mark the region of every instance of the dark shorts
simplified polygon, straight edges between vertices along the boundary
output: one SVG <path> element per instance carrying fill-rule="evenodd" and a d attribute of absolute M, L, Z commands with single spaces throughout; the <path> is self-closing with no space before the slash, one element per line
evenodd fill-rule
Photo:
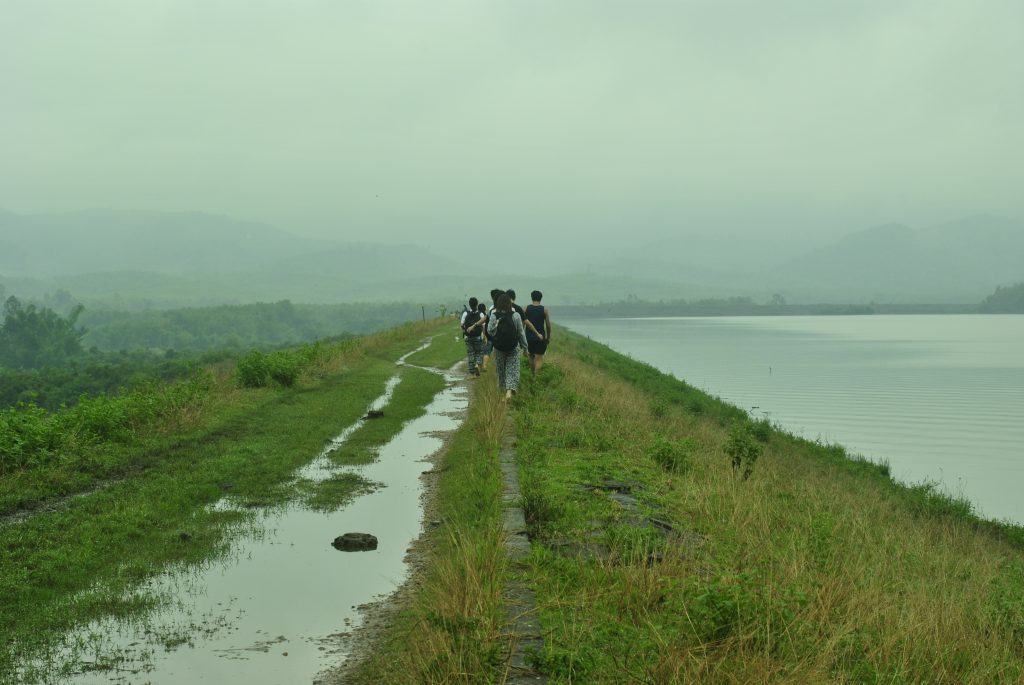
<path fill-rule="evenodd" d="M 528 340 L 528 348 L 529 354 L 542 356 L 545 354 L 547 346 L 547 341 L 539 340 Z"/>
<path fill-rule="evenodd" d="M 484 345 L 483 351 L 483 355 L 488 356 L 493 353 L 493 343 L 489 340 L 487 340 Z"/>

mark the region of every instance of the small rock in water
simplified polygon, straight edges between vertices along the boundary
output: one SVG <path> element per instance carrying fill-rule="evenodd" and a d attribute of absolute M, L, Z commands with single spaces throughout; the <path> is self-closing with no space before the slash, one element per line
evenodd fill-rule
<path fill-rule="evenodd" d="M 338 537 L 333 541 L 332 546 L 341 551 L 364 551 L 375 550 L 378 545 L 378 541 L 376 537 L 370 534 L 364 533 L 347 533 Z"/>
<path fill-rule="evenodd" d="M 372 419 L 383 418 L 384 414 L 383 410 L 370 410 L 363 419 Z"/>

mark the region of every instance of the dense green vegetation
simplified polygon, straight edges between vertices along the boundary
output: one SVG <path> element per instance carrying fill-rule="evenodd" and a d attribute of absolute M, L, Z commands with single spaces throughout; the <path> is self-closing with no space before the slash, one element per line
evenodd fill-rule
<path fill-rule="evenodd" d="M 116 393 L 124 389 L 135 390 L 147 384 L 184 378 L 192 374 L 198 361 L 210 362 L 219 357 L 216 353 L 207 353 L 201 360 L 185 359 L 172 352 L 160 354 L 144 351 L 105 353 L 94 350 L 83 350 L 82 339 L 87 331 L 76 325 L 82 311 L 81 305 L 69 304 L 67 317 L 48 307 L 23 303 L 13 296 L 5 303 L 3 320 L 0 324 L 0 408 L 13 406 L 19 403 L 33 404 L 49 410 L 76 403 L 80 397 Z"/>
<path fill-rule="evenodd" d="M 423 308 L 409 304 L 294 305 L 286 302 L 149 312 L 88 312 L 66 292 L 47 299 L 47 305 L 25 304 L 13 297 L 8 299 L 0 335 L 0 408 L 28 401 L 50 410 L 76 403 L 81 395 L 114 394 L 125 388 L 131 390 L 147 383 L 186 378 L 198 365 L 234 357 L 255 346 L 261 350 L 317 340 L 339 340 L 383 329 L 401 322 L 423 318 Z M 248 351 L 247 361 L 266 367 L 261 370 L 249 367 L 267 383 L 272 370 L 280 379 L 294 378 L 298 370 L 287 362 L 287 355 Z"/>
<path fill-rule="evenodd" d="M 982 303 L 980 309 L 985 312 L 992 313 L 1024 313 L 1024 281 L 1011 286 L 1005 287 L 998 287 L 995 292 L 987 297 Z"/>
<path fill-rule="evenodd" d="M 88 330 L 84 339 L 85 345 L 103 350 L 138 349 L 205 350 L 223 348 L 267 347 L 313 341 L 320 338 L 364 334 L 422 318 L 423 310 L 420 305 L 409 303 L 387 303 L 320 305 L 294 304 L 286 299 L 275 303 L 262 303 L 134 312 L 105 310 L 86 310 L 81 319 Z M 437 312 L 429 311 L 427 315 L 435 316 Z"/>
<path fill-rule="evenodd" d="M 130 353 L 85 353 L 63 366 L 26 370 L 0 369 L 0 408 L 12 407 L 19 403 L 31 403 L 54 412 L 63 405 L 72 406 L 83 396 L 118 393 L 121 389 L 133 390 L 154 382 L 166 382 L 186 378 L 193 374 L 199 365 L 229 358 L 227 353 L 208 353 L 198 358 L 167 357 L 139 351 Z"/>
<path fill-rule="evenodd" d="M 79 305 L 74 307 L 67 317 L 62 317 L 51 309 L 30 304 L 24 304 L 17 298 L 12 296 L 5 301 L 3 311 L 3 321 L 0 325 L 0 368 L 5 367 L 16 369 L 32 369 L 62 365 L 81 353 L 85 329 L 75 326 L 83 308 Z"/>
<path fill-rule="evenodd" d="M 0 646 L 0 683 L 61 679 L 61 671 L 76 664 L 40 662 L 44 671 L 15 675 L 15 664 L 49 653 L 68 630 L 102 616 L 138 617 L 167 598 L 128 592 L 170 563 L 201 562 L 224 550 L 233 531 L 253 523 L 247 509 L 303 498 L 319 509 L 330 509 L 369 485 L 356 479 L 334 479 L 314 488 L 288 481 L 295 468 L 311 460 L 340 429 L 356 420 L 396 371 L 395 360 L 438 329 L 436 320 L 354 340 L 322 346 L 316 363 L 305 369 L 294 386 L 242 387 L 230 362 L 204 370 L 204 381 L 177 410 L 150 415 L 138 408 L 153 405 L 154 394 L 79 403 L 77 410 L 41 418 L 37 409 L 22 415 L 60 423 L 68 434 L 81 435 L 83 430 L 72 426 L 72 414 L 82 422 L 106 416 L 88 428 L 107 426 L 111 433 L 93 438 L 110 449 L 98 452 L 98 472 L 112 477 L 68 484 L 66 479 L 93 464 L 82 464 L 78 446 L 56 454 L 42 445 L 21 444 L 30 458 L 8 466 L 3 479 L 8 512 L 13 502 L 37 506 L 35 514 L 0 522 L 0 631 L 7 638 Z M 400 382 L 393 401 L 391 433 L 405 420 L 422 413 L 436 375 L 407 367 L 409 384 Z M 214 510 L 207 506 L 228 494 L 242 509 Z M 35 500 L 27 503 L 18 484 L 35 483 Z M 360 441 L 365 449 L 388 438 L 389 434 L 375 434 Z M 64 501 L 56 497 L 63 492 L 80 492 L 84 496 Z M 103 657 L 94 667 L 117 667 L 117 663 Z M 161 392 L 176 393 L 173 383 Z"/>

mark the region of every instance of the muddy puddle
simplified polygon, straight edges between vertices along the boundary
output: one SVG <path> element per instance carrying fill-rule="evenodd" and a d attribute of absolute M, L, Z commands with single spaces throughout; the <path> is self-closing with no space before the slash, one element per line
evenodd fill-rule
<path fill-rule="evenodd" d="M 59 681 L 81 685 L 96 683 L 311 683 L 320 673 L 344 663 L 350 648 L 349 633 L 361 624 L 360 606 L 392 594 L 408 577 L 407 550 L 423 528 L 423 472 L 433 468 L 428 458 L 442 447 L 442 437 L 459 426 L 468 401 L 466 389 L 453 374 L 444 373 L 449 385 L 430 402 L 425 415 L 408 423 L 379 452 L 378 460 L 366 466 L 334 466 L 327 456 L 361 425 L 362 420 L 342 431 L 323 452 L 295 474 L 295 479 L 323 480 L 352 472 L 379 486 L 332 513 L 312 511 L 299 502 L 254 514 L 234 539 L 229 553 L 199 568 L 165 572 L 139 591 L 169 598 L 167 606 L 131 623 L 109 621 L 94 623 L 68 640 L 76 645 L 75 674 Z M 333 538 L 348 532 L 368 532 L 379 538 L 376 551 L 342 552 L 332 548 Z M 399 380 L 396 375 L 369 409 L 384 409 Z M 215 505 L 222 510 L 236 506 L 227 498 Z"/>

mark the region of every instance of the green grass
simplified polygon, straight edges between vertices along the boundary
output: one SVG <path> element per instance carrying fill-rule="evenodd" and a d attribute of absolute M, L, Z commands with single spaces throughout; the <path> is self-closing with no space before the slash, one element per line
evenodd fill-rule
<path fill-rule="evenodd" d="M 376 449 L 399 430 L 404 423 L 423 414 L 426 406 L 433 397 L 445 387 L 446 383 L 443 377 L 433 372 L 408 366 L 401 369 L 401 379 L 394 391 L 393 395 L 381 418 L 368 420 L 347 438 L 344 444 L 331 453 L 330 457 L 335 463 L 349 465 L 364 464 L 373 461 L 376 457 Z"/>
<path fill-rule="evenodd" d="M 315 511 L 326 513 L 332 513 L 342 508 L 358 496 L 372 492 L 378 488 L 379 484 L 368 480 L 357 474 L 348 472 L 343 472 L 332 476 L 322 481 L 314 482 L 300 480 L 296 485 L 306 506 Z"/>
<path fill-rule="evenodd" d="M 446 370 L 459 361 L 466 358 L 465 345 L 461 336 L 461 330 L 456 319 L 447 318 L 443 320 L 441 332 L 433 336 L 432 343 L 429 347 L 410 356 L 407 360 L 409 364 Z"/>
<path fill-rule="evenodd" d="M 197 563 L 224 550 L 232 533 L 248 519 L 237 511 L 211 511 L 205 507 L 227 493 L 242 505 L 274 505 L 301 494 L 288 484 L 292 471 L 315 456 L 340 429 L 358 419 L 395 371 L 394 362 L 437 324 L 406 326 L 364 340 L 361 347 L 348 348 L 323 370 L 323 376 L 291 389 L 241 390 L 228 385 L 190 435 L 167 437 L 136 471 L 96 492 L 71 501 L 64 507 L 0 528 L 0 633 L 7 637 L 0 646 L 0 682 L 12 682 L 15 658 L 46 653 L 64 633 L 99 616 L 135 615 L 160 601 L 157 597 L 127 598 L 129 590 L 171 563 Z M 326 507 L 336 505 L 368 484 L 342 481 L 325 485 L 313 498 Z M 419 392 L 403 411 L 413 412 L 411 404 L 427 396 Z"/>

